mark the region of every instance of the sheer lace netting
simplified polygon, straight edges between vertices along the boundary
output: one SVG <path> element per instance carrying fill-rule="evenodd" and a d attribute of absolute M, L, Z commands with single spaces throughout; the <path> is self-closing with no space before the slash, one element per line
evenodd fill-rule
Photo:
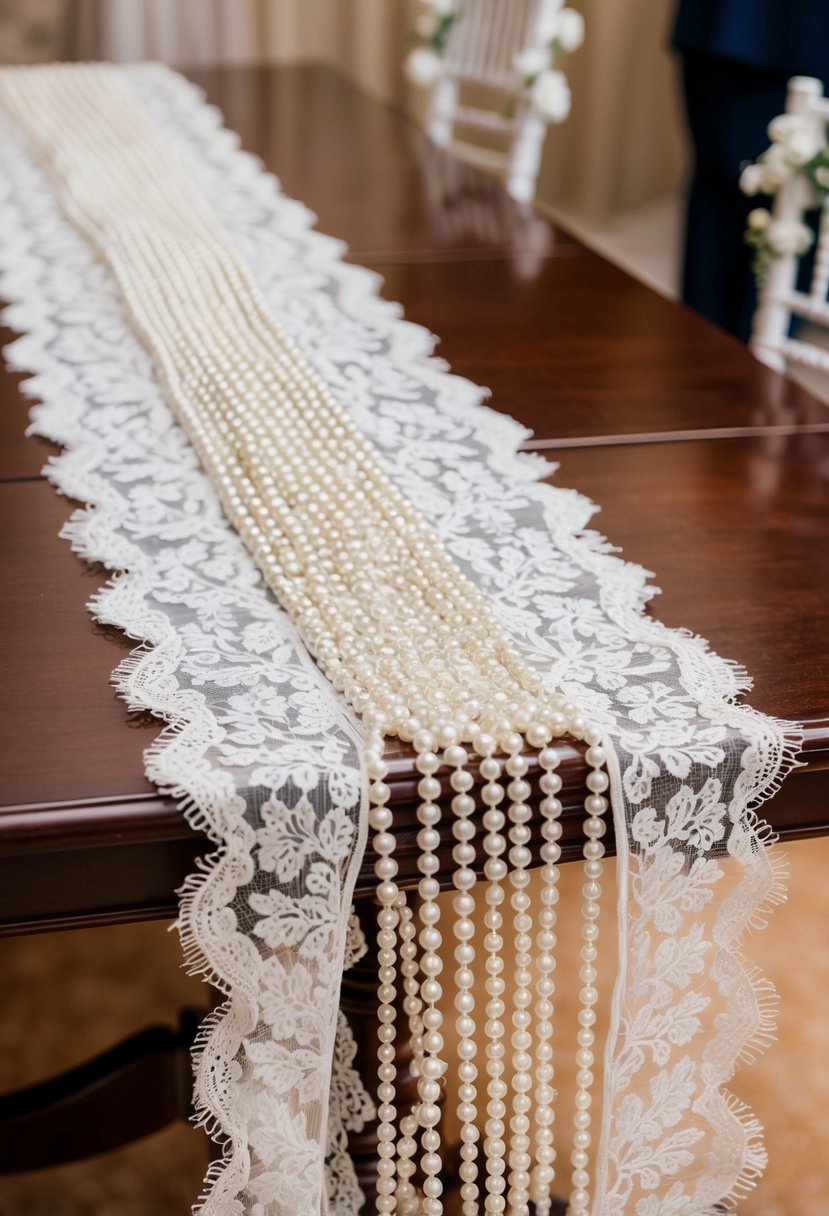
<path fill-rule="evenodd" d="M 616 748 L 613 798 L 620 852 L 620 960 L 607 1062 L 596 1214 L 650 1216 L 705 1212 L 747 1187 L 764 1163 L 756 1122 L 723 1091 L 739 1060 L 765 1044 L 772 1030 L 773 992 L 738 955 L 739 939 L 781 892 L 754 808 L 775 789 L 798 747 L 796 731 L 733 703 L 746 678 L 692 637 L 663 628 L 642 614 L 649 595 L 644 572 L 613 557 L 588 525 L 595 508 L 577 493 L 538 483 L 551 466 L 515 453 L 524 433 L 516 423 L 481 407 L 482 392 L 430 357 L 433 339 L 376 296 L 376 276 L 341 261 L 342 245 L 311 230 L 308 210 L 286 198 L 189 85 L 163 68 L 141 67 L 124 71 L 179 160 L 251 267 L 271 308 L 382 455 L 397 485 L 419 505 L 465 573 L 495 602 L 526 659 L 604 724 Z M 353 1046 L 336 1005 L 347 928 L 347 911 L 364 829 L 358 735 L 347 713 L 305 655 L 288 619 L 266 592 L 159 393 L 149 360 L 126 324 L 112 280 L 58 210 L 45 179 L 8 133 L 0 148 L 8 182 L 2 255 L 8 323 L 25 334 L 8 352 L 13 365 L 37 373 L 26 389 L 39 400 L 33 426 L 69 449 L 48 471 L 61 491 L 95 506 L 75 514 L 65 530 L 79 552 L 120 572 L 92 605 L 96 614 L 146 643 L 115 674 L 122 695 L 171 723 L 146 757 L 149 777 L 182 798 L 188 818 L 219 846 L 183 893 L 180 926 L 189 961 L 224 991 L 227 999 L 203 1029 L 196 1081 L 202 1118 L 226 1144 L 225 1158 L 212 1169 L 203 1201 L 204 1212 L 356 1212 L 361 1201 L 346 1150 L 346 1131 L 360 1127 L 372 1105 L 353 1071 Z M 332 1056 L 326 1177 L 320 1166 Z"/>

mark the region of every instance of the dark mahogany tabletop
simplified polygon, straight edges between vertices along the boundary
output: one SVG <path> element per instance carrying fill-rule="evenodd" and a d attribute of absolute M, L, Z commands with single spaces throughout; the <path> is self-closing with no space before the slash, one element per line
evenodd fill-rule
<path fill-rule="evenodd" d="M 441 335 L 440 351 L 456 371 L 492 388 L 492 407 L 511 413 L 535 431 L 527 446 L 549 452 L 559 483 L 579 489 L 602 506 L 596 524 L 628 557 L 654 571 L 662 593 L 652 608 L 667 624 L 699 631 L 721 653 L 744 664 L 756 679 L 751 703 L 767 712 L 805 722 L 804 763 L 767 807 L 770 820 L 788 836 L 829 831 L 829 661 L 825 655 L 829 621 L 826 479 L 829 472 L 829 407 L 755 361 L 746 349 L 675 303 L 653 293 L 535 213 L 512 203 L 496 185 L 438 152 L 402 116 L 364 95 L 325 67 L 199 71 L 192 74 L 249 148 L 318 214 L 320 228 L 349 242 L 350 257 L 381 272 L 387 297 L 403 302 L 407 316 Z M 104 576 L 79 562 L 57 533 L 70 508 L 39 475 L 53 445 L 24 436 L 27 406 L 14 375 L 0 375 L 0 557 L 4 574 L 0 619 L 5 687 L 0 706 L 0 933 L 166 915 L 174 910 L 172 893 L 205 845 L 143 777 L 142 750 L 158 734 L 158 722 L 129 714 L 110 686 L 111 671 L 132 645 L 115 631 L 93 623 L 84 606 Z M 392 766 L 401 800 L 411 783 L 408 759 L 401 752 Z M 577 750 L 564 748 L 575 791 L 582 768 Z"/>

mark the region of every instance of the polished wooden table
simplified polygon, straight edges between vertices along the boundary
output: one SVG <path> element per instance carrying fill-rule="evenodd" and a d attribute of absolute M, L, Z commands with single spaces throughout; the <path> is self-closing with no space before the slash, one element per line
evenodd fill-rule
<path fill-rule="evenodd" d="M 400 115 L 368 98 L 327 68 L 205 70 L 194 75 L 248 147 L 281 177 L 285 190 L 315 208 L 321 228 L 348 241 L 352 260 L 375 267 L 385 278 L 385 295 L 403 303 L 407 315 L 441 335 L 440 351 L 456 371 L 492 388 L 492 402 L 535 430 L 526 447 L 545 451 L 560 464 L 557 479 L 590 495 L 602 507 L 598 525 L 627 556 L 654 571 L 663 593 L 654 606 L 665 623 L 699 631 L 720 653 L 743 662 L 756 680 L 751 700 L 761 710 L 806 722 L 805 768 L 793 774 L 766 812 L 783 835 L 804 835 L 828 828 L 829 685 L 826 656 L 829 595 L 826 498 L 828 407 L 755 361 L 747 350 L 680 306 L 655 294 L 540 217 L 513 204 L 498 187 L 436 150 Z M 131 646 L 117 631 L 92 623 L 84 606 L 104 575 L 78 561 L 57 534 L 69 508 L 39 473 L 52 445 L 24 436 L 27 406 L 14 375 L 0 380 L 0 482 L 5 694 L 0 703 L 0 933 L 12 933 L 171 915 L 175 888 L 204 844 L 144 778 L 141 753 L 160 728 L 148 715 L 130 716 L 109 685 L 111 670 Z M 413 782 L 403 753 L 393 764 L 397 797 L 405 801 Z M 576 816 L 580 763 L 573 750 L 567 770 Z"/>
<path fill-rule="evenodd" d="M 561 465 L 556 477 L 602 505 L 598 525 L 631 559 L 654 571 L 663 593 L 653 606 L 665 623 L 698 631 L 719 652 L 744 664 L 756 679 L 751 701 L 758 709 L 806 724 L 803 763 L 764 810 L 783 837 L 829 832 L 829 687 L 826 652 L 829 618 L 826 478 L 829 471 L 829 407 L 755 361 L 745 348 L 678 305 L 655 294 L 538 215 L 511 202 L 497 186 L 435 149 L 402 116 L 370 99 L 326 68 L 204 70 L 192 74 L 249 148 L 280 176 L 285 190 L 316 210 L 320 228 L 348 241 L 351 259 L 380 271 L 388 298 L 403 302 L 407 316 L 437 332 L 453 370 L 493 389 L 492 405 L 515 416 L 535 431 L 525 447 L 546 452 Z M 40 475 L 52 445 L 24 435 L 27 407 L 15 375 L 0 379 L 0 557 L 4 574 L 0 624 L 5 680 L 0 709 L 0 935 L 171 916 L 175 890 L 206 845 L 143 776 L 142 752 L 160 728 L 148 715 L 130 715 L 109 684 L 112 668 L 132 647 L 117 631 L 92 623 L 85 606 L 104 574 L 81 564 L 57 533 L 70 508 Z M 568 857 L 579 849 L 581 759 L 578 749 L 563 743 Z M 401 749 L 391 764 L 395 801 L 410 805 L 414 783 L 410 760 Z M 368 896 L 374 883 L 366 865 L 357 891 Z"/>

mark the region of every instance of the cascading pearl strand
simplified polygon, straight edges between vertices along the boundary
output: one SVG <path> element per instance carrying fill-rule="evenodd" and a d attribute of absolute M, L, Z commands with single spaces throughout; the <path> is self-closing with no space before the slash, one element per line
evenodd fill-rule
<path fill-rule="evenodd" d="M 418 785 L 418 793 L 422 800 L 416 812 L 421 826 L 417 839 L 419 848 L 418 867 L 422 875 L 419 886 L 420 901 L 418 913 L 422 927 L 419 937 L 421 949 L 420 969 L 423 977 L 421 987 L 423 1034 L 423 1054 L 419 1069 L 418 1086 L 419 1101 L 415 1113 L 421 1130 L 421 1169 L 424 1173 L 422 1216 L 443 1216 L 440 1139 L 437 1125 L 440 1119 L 440 1081 L 446 1066 L 441 1057 L 444 1041 L 441 1033 L 442 1013 L 438 1007 L 443 992 L 438 978 L 444 966 L 439 952 L 443 940 L 439 929 L 440 907 L 437 901 L 440 885 L 434 876 L 440 866 L 435 851 L 441 841 L 436 826 L 440 819 L 440 808 L 436 801 L 441 793 L 440 783 L 434 775 L 441 763 L 433 750 L 436 740 L 431 731 L 419 730 L 414 737 L 415 766 L 422 775 Z"/>
<path fill-rule="evenodd" d="M 460 1167 L 462 1216 L 478 1216 L 477 1158 L 479 1133 L 476 1122 L 477 1074 L 473 992 L 474 974 L 471 968 L 475 958 L 475 949 L 472 943 L 474 924 L 471 918 L 475 908 L 474 887 L 477 879 L 474 869 L 475 801 L 470 792 L 475 780 L 467 768 L 468 754 L 463 747 L 456 745 L 445 749 L 444 762 L 452 768 L 450 783 L 454 795 L 452 799 L 454 848 L 453 857 L 456 867 L 452 878 L 456 893 L 452 904 L 455 915 L 454 933 L 457 940 L 455 959 L 458 965 L 455 975 L 456 989 L 454 1004 L 458 1015 L 456 1021 L 459 1081 L 457 1114 L 461 1124 L 461 1163 Z"/>
<path fill-rule="evenodd" d="M 421 1211 L 421 1199 L 411 1179 L 417 1169 L 414 1160 L 417 1150 L 416 1136 L 418 1128 L 417 1118 L 413 1112 L 400 1118 L 400 1136 L 397 1146 L 398 1159 L 397 1164 L 398 1179 L 395 1194 L 397 1216 L 418 1216 Z"/>
<path fill-rule="evenodd" d="M 410 1042 L 414 1055 L 409 1069 L 415 1077 L 419 1074 L 419 1064 L 422 1057 L 422 1021 L 420 1017 L 422 1002 L 419 996 L 420 988 L 415 940 L 416 932 L 412 910 L 405 901 L 400 910 L 400 923 L 398 929 L 398 936 L 400 940 L 400 971 L 404 978 L 404 996 L 403 1009 L 408 1017 Z M 402 1117 L 399 1124 L 400 1134 L 397 1144 L 397 1184 L 395 1194 L 397 1216 L 418 1216 L 420 1209 L 420 1200 L 412 1180 L 416 1167 L 413 1159 L 417 1150 L 416 1136 L 418 1128 L 416 1116 L 412 1112 Z"/>
<path fill-rule="evenodd" d="M 410 1065 L 410 1070 L 413 1076 L 419 1076 L 423 1052 L 423 1024 L 421 1014 L 423 1005 L 420 995 L 420 982 L 418 978 L 418 970 L 417 951 L 415 943 L 416 931 L 413 914 L 407 903 L 401 911 L 401 921 L 399 929 L 401 962 L 400 967 L 405 995 L 403 1003 L 403 1010 L 408 1019 L 410 1045 L 413 1055 Z"/>
<path fill-rule="evenodd" d="M 592 1067 L 595 1037 L 594 1026 L 596 1018 L 594 1006 L 598 998 L 595 982 L 597 977 L 596 969 L 600 884 L 603 867 L 602 860 L 605 850 L 601 837 L 606 833 L 606 825 L 602 817 L 608 809 L 608 802 L 604 795 L 609 783 L 605 770 L 606 754 L 601 746 L 601 731 L 587 726 L 583 736 L 588 744 L 585 759 L 591 770 L 585 779 L 589 793 L 585 801 L 586 819 L 583 826 L 587 838 L 583 849 L 585 883 L 582 890 L 584 896 L 580 979 L 583 985 L 580 991 L 580 1002 L 577 1063 L 574 1127 L 575 1131 L 571 1161 L 573 1165 L 569 1214 L 573 1216 L 587 1216 L 590 1202 L 588 1188 L 590 1180 L 588 1150 L 590 1143 Z"/>
<path fill-rule="evenodd" d="M 497 808 L 504 797 L 504 788 L 498 783 L 502 772 L 502 765 L 492 754 L 494 741 L 480 733 L 474 743 L 476 750 L 484 753 L 479 772 L 485 781 L 480 796 L 487 809 L 483 817 L 483 826 L 486 832 L 482 847 L 487 856 L 483 871 L 488 882 L 485 897 L 487 905 L 485 924 L 488 931 L 484 939 L 487 975 L 486 988 L 489 999 L 486 1005 L 486 1070 L 488 1077 L 484 1149 L 487 1173 L 484 1209 L 486 1213 L 498 1214 L 505 1212 L 505 1125 L 507 1085 L 502 1079 L 504 1070 L 503 1018 L 505 1011 L 502 949 L 503 939 L 500 933 L 503 922 L 500 906 L 504 899 L 503 882 L 507 874 L 507 864 L 501 857 L 506 848 L 506 840 L 501 833 L 505 820 L 504 813 Z"/>
<path fill-rule="evenodd" d="M 379 1214 L 395 1211 L 395 1124 L 397 1111 L 394 1105 L 396 1070 L 395 1057 L 396 1020 L 395 997 L 396 929 L 399 922 L 399 908 L 403 898 L 396 884 L 397 864 L 393 857 L 396 841 L 391 831 L 392 815 L 387 805 L 390 791 L 384 780 L 388 770 L 383 757 L 383 738 L 375 734 L 366 752 L 370 802 L 369 823 L 374 832 L 373 846 L 376 853 L 375 874 L 378 880 L 377 897 L 379 902 L 377 943 L 378 947 L 378 1150 L 379 1154 L 376 1209 Z"/>
<path fill-rule="evenodd" d="M 517 734 L 511 739 L 505 739 L 501 745 L 509 753 L 504 767 L 511 780 L 507 787 L 510 850 L 509 861 L 512 867 L 508 878 L 513 889 L 510 901 L 513 912 L 515 963 L 511 1044 L 513 1048 L 512 1113 L 510 1126 L 508 1210 L 512 1216 L 529 1216 L 530 1156 L 531 1066 L 531 981 L 532 919 L 530 913 L 530 898 L 526 889 L 529 882 L 528 866 L 533 858 L 529 848 L 531 832 L 528 824 L 532 814 L 528 802 L 532 788 L 525 778 L 530 764 L 521 753 L 523 738 Z"/>
<path fill-rule="evenodd" d="M 554 980 L 558 891 L 561 825 L 560 820 L 562 805 L 557 796 L 561 789 L 561 778 L 555 771 L 559 764 L 559 757 L 554 748 L 547 747 L 539 752 L 542 827 L 543 843 L 541 849 L 542 871 L 541 906 L 538 916 L 539 930 L 536 938 L 538 979 L 536 985 L 536 1099 L 535 1124 L 536 1164 L 532 1172 L 531 1194 L 536 1216 L 548 1216 L 551 1208 L 551 1189 L 555 1175 L 553 1083 L 554 1078 L 553 1049 L 552 1045 L 555 984 Z"/>

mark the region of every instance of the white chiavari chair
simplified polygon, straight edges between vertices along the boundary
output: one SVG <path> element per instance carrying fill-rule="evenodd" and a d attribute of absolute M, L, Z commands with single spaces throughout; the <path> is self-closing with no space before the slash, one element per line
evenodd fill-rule
<path fill-rule="evenodd" d="M 508 102 L 522 91 L 523 80 L 512 64 L 516 53 L 551 39 L 562 0 L 464 0 L 459 16 L 450 33 L 446 52 L 444 73 L 432 92 L 428 122 L 429 137 L 440 146 L 449 148 L 464 161 L 504 175 L 508 194 L 522 203 L 533 199 L 546 129 L 545 121 L 530 107 L 519 105 L 512 114 L 506 112 Z M 500 98 L 500 108 L 460 104 L 463 86 L 479 86 Z M 487 147 L 455 136 L 458 126 L 475 129 L 500 140 L 501 148 Z"/>
<path fill-rule="evenodd" d="M 799 258 L 794 254 L 772 257 L 753 320 L 751 348 L 758 359 L 775 369 L 784 372 L 795 366 L 810 367 L 829 373 L 829 332 L 825 347 L 809 339 L 808 332 L 795 338 L 789 336 L 792 317 L 801 318 L 822 330 L 829 329 L 829 198 L 821 208 L 812 276 L 808 291 L 798 290 L 797 285 Z M 819 80 L 807 77 L 794 77 L 789 83 L 785 113 L 797 116 L 813 127 L 816 138 L 824 143 L 829 122 L 829 101 Z M 806 211 L 814 205 L 809 184 L 801 174 L 795 174 L 778 190 L 772 211 L 773 221 L 802 222 Z"/>

